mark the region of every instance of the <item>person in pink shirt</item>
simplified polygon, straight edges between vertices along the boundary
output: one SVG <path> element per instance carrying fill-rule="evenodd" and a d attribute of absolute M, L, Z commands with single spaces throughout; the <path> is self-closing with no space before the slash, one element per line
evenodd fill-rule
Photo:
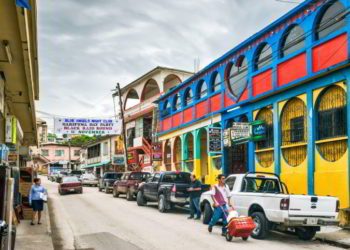
<path fill-rule="evenodd" d="M 229 209 L 231 206 L 229 202 L 230 195 L 230 191 L 228 187 L 225 183 L 225 177 L 223 174 L 219 174 L 217 178 L 218 182 L 218 184 L 214 185 L 211 190 L 211 194 L 214 204 L 213 203 L 214 208 L 214 212 L 211 220 L 208 227 L 208 231 L 211 233 L 214 225 L 218 222 L 219 219 L 222 219 L 223 224 L 222 231 L 222 235 L 225 236 L 226 234 L 227 218 Z"/>

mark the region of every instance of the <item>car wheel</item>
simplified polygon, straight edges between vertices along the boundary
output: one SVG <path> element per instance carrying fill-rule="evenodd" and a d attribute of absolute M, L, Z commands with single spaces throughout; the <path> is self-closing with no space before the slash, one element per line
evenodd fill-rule
<path fill-rule="evenodd" d="M 232 241 L 233 237 L 233 236 L 228 233 L 230 232 L 226 232 L 226 233 L 225 237 L 227 241 Z"/>
<path fill-rule="evenodd" d="M 260 212 L 253 212 L 251 216 L 253 219 L 256 226 L 252 233 L 252 237 L 256 239 L 265 239 L 268 235 L 269 232 L 268 221 L 265 216 L 264 213 Z"/>
<path fill-rule="evenodd" d="M 113 192 L 113 197 L 117 198 L 118 196 L 119 198 L 119 193 L 114 187 Z"/>
<path fill-rule="evenodd" d="M 212 217 L 213 212 L 211 207 L 209 203 L 206 202 L 204 206 L 203 219 L 202 218 L 203 224 L 208 225 Z"/>
<path fill-rule="evenodd" d="M 243 242 L 244 241 L 247 241 L 248 239 L 248 237 L 242 237 Z"/>
<path fill-rule="evenodd" d="M 296 233 L 299 239 L 305 241 L 309 241 L 313 239 L 317 231 L 317 229 L 313 227 L 301 227 L 296 229 Z"/>
<path fill-rule="evenodd" d="M 167 206 L 166 201 L 164 194 L 160 194 L 158 200 L 158 208 L 159 212 L 164 213 L 165 213 L 167 209 L 166 210 Z"/>
<path fill-rule="evenodd" d="M 137 196 L 137 205 L 140 206 L 145 206 L 147 204 L 147 200 L 145 199 L 143 194 L 142 191 L 138 191 Z"/>
<path fill-rule="evenodd" d="M 133 199 L 133 195 L 129 189 L 126 194 L 126 198 L 128 201 L 132 201 Z"/>

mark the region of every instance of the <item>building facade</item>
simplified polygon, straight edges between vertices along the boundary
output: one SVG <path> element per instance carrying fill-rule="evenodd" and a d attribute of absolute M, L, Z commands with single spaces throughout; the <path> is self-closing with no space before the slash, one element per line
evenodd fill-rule
<path fill-rule="evenodd" d="M 272 172 L 278 174 L 287 185 L 291 193 L 304 194 L 330 195 L 339 197 L 341 207 L 345 212 L 349 207 L 349 156 L 348 149 L 350 145 L 348 140 L 350 111 L 348 103 L 350 96 L 348 91 L 350 75 L 349 66 L 349 30 L 349 15 L 350 2 L 345 0 L 331 1 L 313 1 L 307 0 L 256 34 L 240 44 L 170 91 L 162 95 L 158 101 L 162 113 L 160 139 L 165 145 L 164 152 L 165 158 L 163 169 L 181 169 L 194 172 L 208 183 L 214 183 L 216 173 L 232 174 L 253 171 Z M 219 126 L 224 130 L 232 128 L 233 123 L 250 123 L 255 121 L 263 121 L 265 125 L 265 139 L 256 142 L 251 140 L 235 143 L 230 140 L 230 145 L 223 145 L 221 154 L 209 154 L 207 148 L 207 131 L 209 126 Z"/>
<path fill-rule="evenodd" d="M 28 166 L 34 168 L 43 174 L 47 174 L 50 166 L 60 166 L 64 169 L 77 169 L 80 164 L 80 155 L 81 147 L 70 147 L 69 145 L 65 145 L 54 143 L 45 143 L 47 144 L 42 144 L 39 148 L 35 147 L 31 148 L 32 161 L 28 162 Z"/>
<path fill-rule="evenodd" d="M 156 135 L 158 127 L 158 112 L 154 103 L 159 97 L 163 93 L 167 92 L 192 75 L 191 72 L 162 67 L 157 67 L 122 88 L 122 97 L 124 105 L 124 117 L 126 133 L 126 141 L 128 153 L 128 165 L 130 169 L 144 169 L 149 171 L 160 166 L 162 157 L 161 146 L 158 142 Z"/>
<path fill-rule="evenodd" d="M 122 152 L 120 152 L 120 147 L 123 145 L 120 141 L 120 136 L 116 135 L 112 135 L 110 136 L 104 136 L 95 141 L 88 144 L 84 146 L 81 153 L 85 157 L 81 158 L 82 163 L 80 167 L 81 170 L 85 170 L 87 172 L 91 172 L 98 176 L 102 176 L 104 172 L 113 171 L 124 171 L 124 164 L 120 165 L 116 162 L 116 158 L 121 154 L 122 156 Z"/>

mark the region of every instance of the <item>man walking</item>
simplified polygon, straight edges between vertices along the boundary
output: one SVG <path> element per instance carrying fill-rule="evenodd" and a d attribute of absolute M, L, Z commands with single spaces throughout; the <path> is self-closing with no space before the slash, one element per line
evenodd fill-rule
<path fill-rule="evenodd" d="M 188 219 L 193 219 L 195 214 L 196 214 L 196 216 L 195 220 L 199 220 L 201 216 L 201 213 L 199 204 L 201 192 L 201 188 L 202 184 L 199 180 L 197 180 L 195 175 L 193 174 L 191 174 L 191 180 L 190 187 L 187 189 L 190 195 L 190 217 L 189 215 Z"/>
<path fill-rule="evenodd" d="M 226 231 L 228 211 L 228 207 L 232 207 L 229 203 L 230 192 L 228 187 L 225 183 L 225 177 L 223 174 L 219 174 L 217 178 L 218 182 L 218 184 L 214 185 L 211 190 L 210 193 L 214 203 L 214 212 L 211 220 L 208 227 L 208 230 L 211 234 L 213 226 L 218 222 L 218 221 L 221 217 L 223 223 L 222 230 L 222 235 L 224 236 L 226 235 Z"/>

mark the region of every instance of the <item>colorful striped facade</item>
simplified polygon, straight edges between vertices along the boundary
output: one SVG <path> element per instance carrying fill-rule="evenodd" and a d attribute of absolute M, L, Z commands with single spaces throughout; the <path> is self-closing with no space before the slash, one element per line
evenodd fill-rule
<path fill-rule="evenodd" d="M 350 108 L 347 104 L 350 96 L 347 90 L 350 78 L 349 63 L 350 48 L 349 37 L 349 15 L 350 2 L 345 0 L 331 1 L 313 1 L 307 0 L 291 11 L 207 66 L 199 72 L 160 97 L 158 101 L 161 112 L 161 124 L 159 137 L 163 144 L 164 158 L 163 169 L 181 169 L 195 172 L 205 183 L 213 183 L 217 174 L 222 172 L 226 174 L 254 171 L 273 172 L 279 174 L 288 187 L 291 193 L 304 194 L 330 195 L 340 197 L 342 208 L 349 208 L 349 133 Z M 262 119 L 266 124 L 266 139 L 259 142 L 250 141 L 246 143 L 224 147 L 221 154 L 208 154 L 206 129 L 210 126 L 219 126 L 224 129 L 229 128 L 233 122 L 250 122 Z"/>

